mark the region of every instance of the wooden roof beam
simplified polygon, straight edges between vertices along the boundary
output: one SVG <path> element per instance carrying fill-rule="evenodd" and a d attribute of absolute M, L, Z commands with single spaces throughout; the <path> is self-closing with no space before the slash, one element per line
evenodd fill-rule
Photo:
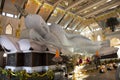
<path fill-rule="evenodd" d="M 79 0 L 77 1 L 66 8 L 65 10 L 68 10 L 72 8 L 81 3 L 85 1 L 86 0 Z"/>
<path fill-rule="evenodd" d="M 105 0 L 100 0 L 100 1 L 93 4 L 89 5 L 86 7 L 82 9 L 78 10 L 79 11 L 74 14 L 78 14 L 84 11 L 94 7 L 95 6 L 102 4 L 100 3 L 105 3 L 107 1 Z"/>
<path fill-rule="evenodd" d="M 65 0 L 58 0 L 56 3 L 55 2 L 53 6 L 55 7 L 61 2 Z"/>
<path fill-rule="evenodd" d="M 89 13 L 83 17 L 88 17 L 92 16 L 101 12 L 103 12 L 114 6 L 119 5 L 120 5 L 120 4 L 119 0 L 118 2 L 115 2 L 115 3 L 105 7 L 97 10 L 93 12 Z"/>
<path fill-rule="evenodd" d="M 0 9 L 0 13 L 1 15 L 4 7 L 5 1 L 6 0 L 2 0 L 1 3 Z"/>

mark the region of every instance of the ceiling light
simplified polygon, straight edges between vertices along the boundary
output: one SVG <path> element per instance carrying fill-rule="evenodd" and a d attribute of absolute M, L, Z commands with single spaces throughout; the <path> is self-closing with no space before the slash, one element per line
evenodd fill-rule
<path fill-rule="evenodd" d="M 100 29 L 98 28 L 95 30 L 98 31 Z"/>
<path fill-rule="evenodd" d="M 113 0 L 108 0 L 105 2 L 109 2 Z"/>
<path fill-rule="evenodd" d="M 2 12 L 2 15 L 5 16 L 5 12 Z"/>
<path fill-rule="evenodd" d="M 87 13 L 89 11 L 84 11 L 84 13 Z"/>
<path fill-rule="evenodd" d="M 108 9 L 112 9 L 117 7 L 119 5 L 116 5 L 110 8 Z"/>
<path fill-rule="evenodd" d="M 57 14 L 58 10 L 56 8 L 54 11 L 54 14 Z"/>
<path fill-rule="evenodd" d="M 13 17 L 13 14 L 6 13 L 6 16 L 11 17 Z"/>
<path fill-rule="evenodd" d="M 78 30 L 75 30 L 76 33 Z"/>
<path fill-rule="evenodd" d="M 93 7 L 93 9 L 96 9 L 98 7 Z"/>
<path fill-rule="evenodd" d="M 7 53 L 5 53 L 4 52 L 3 57 L 7 57 Z"/>
<path fill-rule="evenodd" d="M 15 18 L 17 18 L 17 15 L 15 15 Z"/>
<path fill-rule="evenodd" d="M 72 29 L 68 27 L 67 30 L 72 30 Z"/>
<path fill-rule="evenodd" d="M 97 41 L 101 41 L 101 36 L 99 34 L 97 37 Z"/>
<path fill-rule="evenodd" d="M 51 24 L 52 23 L 48 23 L 46 24 L 50 26 Z"/>
<path fill-rule="evenodd" d="M 83 32 L 79 33 L 82 35 L 85 35 L 85 33 Z"/>
<path fill-rule="evenodd" d="M 69 28 L 67 28 L 67 30 L 72 30 Z"/>

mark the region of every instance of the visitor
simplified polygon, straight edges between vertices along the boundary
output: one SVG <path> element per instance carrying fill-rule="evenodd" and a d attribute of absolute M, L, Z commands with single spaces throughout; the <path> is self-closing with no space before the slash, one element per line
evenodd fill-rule
<path fill-rule="evenodd" d="M 100 57 L 96 56 L 94 58 L 94 62 L 96 66 L 96 69 L 98 69 L 98 67 L 100 64 Z"/>
<path fill-rule="evenodd" d="M 105 73 L 106 72 L 106 68 L 105 64 L 102 64 L 100 67 L 100 73 Z"/>
<path fill-rule="evenodd" d="M 107 65 L 107 70 L 112 70 L 113 68 L 113 64 L 111 63 Z"/>
<path fill-rule="evenodd" d="M 120 80 L 120 75 L 119 77 L 120 73 L 120 66 L 118 66 L 115 76 L 116 76 L 116 80 Z"/>
<path fill-rule="evenodd" d="M 118 65 L 114 62 L 113 64 L 113 68 L 116 69 L 117 69 Z"/>

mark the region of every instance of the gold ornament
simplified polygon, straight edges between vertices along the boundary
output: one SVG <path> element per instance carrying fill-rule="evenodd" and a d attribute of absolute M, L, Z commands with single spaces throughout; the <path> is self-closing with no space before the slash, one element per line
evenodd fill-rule
<path fill-rule="evenodd" d="M 0 23 L 0 34 L 1 36 L 2 32 L 3 29 L 1 25 L 1 20 Z"/>
<path fill-rule="evenodd" d="M 1 25 L 0 28 L 0 36 L 2 34 L 2 30 L 3 30 Z"/>
<path fill-rule="evenodd" d="M 16 28 L 16 33 L 15 33 L 17 38 L 20 38 L 20 30 L 21 26 L 19 25 L 17 30 Z"/>

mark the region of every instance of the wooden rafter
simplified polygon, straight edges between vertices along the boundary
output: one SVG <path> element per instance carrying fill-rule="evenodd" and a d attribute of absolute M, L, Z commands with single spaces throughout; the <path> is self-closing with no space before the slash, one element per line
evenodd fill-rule
<path fill-rule="evenodd" d="M 69 10 L 70 9 L 83 2 L 84 1 L 86 0 L 79 0 L 77 1 L 66 8 L 65 10 Z"/>
<path fill-rule="evenodd" d="M 61 2 L 65 0 L 58 0 L 56 3 L 55 2 L 53 6 L 55 7 Z"/>
<path fill-rule="evenodd" d="M 116 2 L 113 4 L 107 6 L 103 8 L 97 10 L 86 15 L 83 17 L 88 17 L 99 13 L 102 12 L 103 12 L 114 6 L 119 5 L 120 5 L 120 4 L 119 0 L 118 2 Z"/>
<path fill-rule="evenodd" d="M 4 7 L 5 1 L 6 0 L 2 0 L 1 2 L 0 11 L 0 15 L 2 12 Z"/>
<path fill-rule="evenodd" d="M 25 9 L 25 5 L 27 4 L 28 0 L 25 0 L 23 4 L 22 8 Z M 19 18 L 21 18 L 22 14 L 20 14 Z"/>
<path fill-rule="evenodd" d="M 58 4 L 64 0 L 59 0 L 55 3 L 54 3 L 53 7 L 55 7 L 53 9 L 46 20 L 46 22 L 47 22 L 53 13 Z"/>
<path fill-rule="evenodd" d="M 82 12 L 91 8 L 93 8 L 93 7 L 105 2 L 107 0 L 100 0 L 100 1 L 93 4 L 89 5 L 86 7 L 82 9 L 78 10 L 79 11 L 74 14 L 78 14 Z"/>

